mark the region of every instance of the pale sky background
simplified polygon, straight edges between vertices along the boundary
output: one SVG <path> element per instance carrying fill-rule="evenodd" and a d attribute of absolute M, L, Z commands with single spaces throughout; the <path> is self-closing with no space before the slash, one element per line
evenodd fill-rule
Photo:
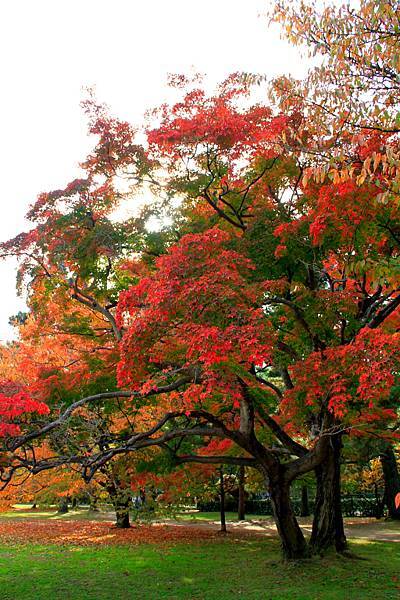
<path fill-rule="evenodd" d="M 1 199 L 0 240 L 5 240 L 28 228 L 23 219 L 27 209 L 40 192 L 63 187 L 78 174 L 78 162 L 83 160 L 93 141 L 87 137 L 85 119 L 80 106 L 84 87 L 95 85 L 98 99 L 110 105 L 113 115 L 138 123 L 145 110 L 162 102 L 166 96 L 166 73 L 186 73 L 193 70 L 205 73 L 215 83 L 234 71 L 258 72 L 272 76 L 286 72 L 301 78 L 305 73 L 306 63 L 297 50 L 280 40 L 278 28 L 269 29 L 264 15 L 270 0 L 54 0 L 0 0 L 0 58 L 1 90 L 0 99 L 1 139 L 0 147 Z M 9 316 L 24 308 L 23 300 L 17 298 L 15 290 L 15 263 L 0 263 L 1 298 L 0 311 L 0 340 L 11 339 L 13 329 L 7 325 Z"/>

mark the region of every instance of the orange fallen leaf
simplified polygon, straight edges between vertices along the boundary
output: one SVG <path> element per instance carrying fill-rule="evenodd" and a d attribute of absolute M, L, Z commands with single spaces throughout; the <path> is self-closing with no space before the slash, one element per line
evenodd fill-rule
<path fill-rule="evenodd" d="M 111 522 L 83 521 L 54 521 L 50 523 L 46 520 L 42 519 L 16 521 L 11 519 L 0 521 L 0 543 L 48 543 L 60 545 L 85 546 L 100 545 L 104 546 L 117 545 L 163 544 L 179 542 L 188 543 L 195 541 L 215 540 L 219 538 L 217 529 L 206 529 L 193 526 L 179 525 L 151 524 L 133 526 L 128 529 L 117 529 Z M 245 532 L 239 537 L 248 537 Z"/>

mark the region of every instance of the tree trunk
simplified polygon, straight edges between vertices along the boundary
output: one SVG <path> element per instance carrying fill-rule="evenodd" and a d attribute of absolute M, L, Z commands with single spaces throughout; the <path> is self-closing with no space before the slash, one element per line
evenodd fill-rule
<path fill-rule="evenodd" d="M 89 512 L 99 512 L 98 505 L 98 497 L 96 496 L 90 496 L 89 503 Z"/>
<path fill-rule="evenodd" d="M 59 514 L 64 514 L 68 513 L 68 499 L 66 498 L 60 498 L 59 502 L 58 513 Z"/>
<path fill-rule="evenodd" d="M 395 502 L 395 495 L 400 492 L 400 479 L 395 454 L 391 445 L 387 445 L 387 446 L 380 456 L 384 479 L 385 487 L 385 503 L 388 508 L 389 517 L 393 519 L 400 519 L 400 507 L 396 509 Z"/>
<path fill-rule="evenodd" d="M 290 485 L 285 482 L 279 476 L 274 480 L 270 478 L 268 487 L 269 489 L 274 516 L 277 528 L 281 541 L 284 558 L 288 560 L 306 558 L 309 556 L 309 550 L 304 536 L 293 511 L 290 499 Z"/>
<path fill-rule="evenodd" d="M 221 467 L 219 471 L 220 475 L 220 523 L 221 525 L 220 530 L 223 534 L 227 532 L 226 524 L 225 505 L 225 492 L 223 474 L 223 468 Z"/>
<path fill-rule="evenodd" d="M 117 500 L 114 505 L 116 516 L 116 527 L 124 529 L 126 528 L 130 528 L 130 517 L 129 513 L 130 503 L 130 499 L 126 500 Z"/>
<path fill-rule="evenodd" d="M 310 541 L 312 552 L 319 553 L 330 547 L 334 546 L 338 552 L 343 552 L 347 547 L 347 543 L 344 528 L 341 506 L 341 490 L 340 463 L 342 444 L 340 436 L 331 436 L 331 444 L 324 462 L 315 470 L 317 482 L 317 488 L 312 533 Z"/>
<path fill-rule="evenodd" d="M 124 529 L 126 528 L 130 528 L 130 513 L 129 513 L 132 501 L 131 494 L 127 488 L 118 487 L 115 483 L 113 483 L 107 487 L 111 502 L 114 508 L 116 516 L 116 527 Z"/>
<path fill-rule="evenodd" d="M 245 490 L 244 486 L 245 480 L 245 466 L 241 465 L 239 468 L 238 492 L 238 520 L 240 521 L 245 520 Z"/>
<path fill-rule="evenodd" d="M 379 494 L 378 484 L 374 483 L 375 499 L 375 518 L 380 520 L 383 516 L 384 505 L 385 501 L 385 497 L 381 498 Z"/>
<path fill-rule="evenodd" d="M 308 499 L 308 489 L 306 485 L 303 485 L 301 491 L 301 515 L 302 517 L 306 517 L 310 516 L 309 502 Z"/>

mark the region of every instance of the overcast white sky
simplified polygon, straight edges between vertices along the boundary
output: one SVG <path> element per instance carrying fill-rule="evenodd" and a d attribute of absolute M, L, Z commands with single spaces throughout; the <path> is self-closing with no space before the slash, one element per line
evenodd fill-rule
<path fill-rule="evenodd" d="M 136 123 L 146 109 L 162 102 L 166 95 L 165 85 L 167 73 L 183 73 L 195 70 L 206 74 L 215 82 L 235 71 L 261 72 L 271 76 L 288 72 L 300 77 L 305 73 L 305 63 L 297 51 L 281 40 L 277 29 L 268 29 L 265 14 L 269 0 L 106 0 L 0 0 L 0 54 L 1 90 L 0 99 L 1 141 L 0 145 L 1 193 L 0 239 L 5 240 L 28 228 L 23 218 L 27 208 L 40 192 L 62 187 L 79 173 L 77 165 L 90 148 L 91 141 L 86 135 L 86 123 L 79 105 L 83 95 L 82 88 L 94 85 L 99 99 L 108 103 L 114 114 Z M 25 306 L 15 293 L 15 265 L 11 262 L 0 263 L 1 299 L 0 308 L 0 340 L 10 339 L 12 332 L 7 319 Z"/>

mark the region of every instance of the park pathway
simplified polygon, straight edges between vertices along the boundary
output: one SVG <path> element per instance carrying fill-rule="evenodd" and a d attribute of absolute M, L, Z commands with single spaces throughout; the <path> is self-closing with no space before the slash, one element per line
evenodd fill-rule
<path fill-rule="evenodd" d="M 385 541 L 400 542 L 400 522 L 398 523 L 387 521 L 378 521 L 371 519 L 346 519 L 345 528 L 346 536 L 350 539 L 354 538 L 365 539 L 375 541 Z M 234 521 L 227 521 L 227 525 L 228 531 L 237 532 L 243 532 L 264 534 L 268 536 L 277 536 L 276 527 L 272 519 L 252 520 L 250 519 L 242 522 Z M 169 519 L 164 521 L 167 524 L 179 527 L 192 526 L 197 528 L 214 529 L 219 529 L 219 521 L 202 521 L 195 519 L 187 521 Z M 299 519 L 301 527 L 306 534 L 311 535 L 311 523 L 309 519 Z"/>

